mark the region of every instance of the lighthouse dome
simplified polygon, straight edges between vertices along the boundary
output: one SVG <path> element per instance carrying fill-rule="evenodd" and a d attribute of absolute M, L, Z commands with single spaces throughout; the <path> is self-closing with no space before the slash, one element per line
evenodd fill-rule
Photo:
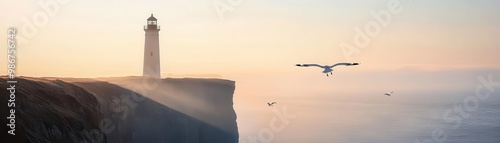
<path fill-rule="evenodd" d="M 146 20 L 151 21 L 156 21 L 157 20 L 153 15 L 152 13 L 151 16 Z"/>

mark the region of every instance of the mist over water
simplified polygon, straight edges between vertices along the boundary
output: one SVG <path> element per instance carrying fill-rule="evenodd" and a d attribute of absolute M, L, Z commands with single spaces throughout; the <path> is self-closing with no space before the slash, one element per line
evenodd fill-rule
<path fill-rule="evenodd" d="M 447 137 L 447 142 L 473 142 L 477 141 L 494 143 L 500 140 L 499 135 L 500 123 L 499 104 L 480 103 L 484 105 L 479 110 L 472 112 L 469 118 L 464 118 L 458 129 L 451 129 L 454 124 L 451 124 L 442 119 L 443 115 L 447 109 L 452 109 L 452 105 L 421 106 L 407 105 L 389 105 L 377 104 L 355 103 L 331 103 L 322 102 L 311 105 L 302 105 L 301 107 L 307 106 L 312 108 L 305 109 L 297 114 L 297 118 L 292 123 L 282 134 L 278 133 L 274 142 L 375 142 L 379 143 L 386 142 L 413 142 L 416 140 L 432 139 L 433 131 L 437 129 L 443 129 Z M 451 114 L 455 117 L 459 117 L 459 114 Z"/>
<path fill-rule="evenodd" d="M 271 120 L 277 116 L 272 112 L 273 108 L 282 111 L 284 106 L 288 113 L 295 115 L 281 132 L 273 132 L 272 142 L 281 143 L 293 143 L 316 142 L 320 143 L 343 142 L 372 142 L 376 143 L 395 142 L 423 142 L 427 139 L 432 140 L 435 130 L 441 131 L 442 135 L 438 136 L 443 142 L 474 142 L 495 143 L 500 142 L 500 87 L 496 86 L 490 97 L 484 100 L 478 100 L 477 104 L 473 102 L 467 102 L 468 107 L 478 105 L 476 110 L 469 111 L 464 108 L 464 101 L 470 97 L 474 97 L 476 87 L 481 84 L 478 77 L 488 78 L 491 73 L 494 81 L 500 81 L 499 70 L 445 71 L 395 71 L 384 73 L 339 73 L 332 78 L 321 77 L 323 75 L 275 76 L 257 77 L 237 80 L 235 96 L 235 109 L 237 113 L 240 137 L 240 141 L 249 141 L 248 138 L 259 138 L 259 133 L 263 134 L 262 130 L 269 128 Z M 265 103 L 271 101 L 277 101 L 276 107 L 268 107 Z M 395 90 L 391 98 L 382 94 Z M 465 117 L 454 106 L 458 106 L 463 110 Z M 445 116 L 448 110 L 453 111 Z M 252 84 L 257 82 L 262 83 L 258 85 Z M 276 124 L 281 126 L 281 121 Z"/>

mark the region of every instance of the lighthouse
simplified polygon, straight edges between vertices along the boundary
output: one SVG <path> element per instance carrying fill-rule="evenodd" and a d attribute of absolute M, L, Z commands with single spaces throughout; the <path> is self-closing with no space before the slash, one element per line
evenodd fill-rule
<path fill-rule="evenodd" d="M 151 15 L 147 20 L 147 24 L 144 28 L 145 34 L 144 58 L 143 69 L 143 76 L 158 78 L 161 78 L 160 61 L 159 39 L 159 33 L 160 29 L 157 25 L 157 19 L 151 13 Z"/>

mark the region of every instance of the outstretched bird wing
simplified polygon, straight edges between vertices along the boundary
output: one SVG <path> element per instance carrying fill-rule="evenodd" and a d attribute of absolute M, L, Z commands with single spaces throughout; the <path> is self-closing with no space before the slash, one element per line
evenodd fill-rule
<path fill-rule="evenodd" d="M 316 64 L 296 64 L 296 66 L 303 67 L 305 67 L 314 66 L 323 68 L 323 66 Z"/>
<path fill-rule="evenodd" d="M 359 63 L 337 63 L 329 67 L 332 68 L 336 66 L 342 65 L 347 66 L 359 65 Z"/>

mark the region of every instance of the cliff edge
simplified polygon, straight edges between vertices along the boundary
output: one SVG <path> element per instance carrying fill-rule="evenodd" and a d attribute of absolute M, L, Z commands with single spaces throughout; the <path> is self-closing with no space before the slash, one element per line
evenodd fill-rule
<path fill-rule="evenodd" d="M 238 143 L 238 131 L 236 121 L 236 114 L 233 108 L 233 96 L 235 88 L 235 81 L 219 79 L 196 79 L 188 78 L 178 79 L 172 78 L 160 79 L 137 77 L 99 78 L 35 78 L 24 77 L 17 78 L 15 98 L 16 102 L 16 135 L 12 136 L 6 133 L 8 129 L 3 130 L 2 142 L 83 142 L 132 143 L 139 142 L 162 143 Z M 7 77 L 1 77 L 0 82 L 1 103 L 7 103 L 10 93 L 6 89 L 10 87 L 6 82 Z M 9 113 L 7 109 L 2 108 L 2 116 L 7 117 Z"/>

